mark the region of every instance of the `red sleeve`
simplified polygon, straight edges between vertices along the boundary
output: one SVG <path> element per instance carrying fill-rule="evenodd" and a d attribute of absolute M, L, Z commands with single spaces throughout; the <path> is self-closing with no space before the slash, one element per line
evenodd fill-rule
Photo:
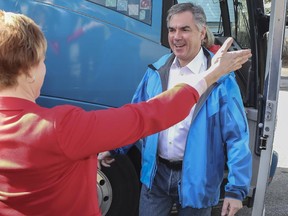
<path fill-rule="evenodd" d="M 181 84 L 168 91 L 161 94 L 147 102 L 126 105 L 120 108 L 113 108 L 105 110 L 92 111 L 88 112 L 82 110 L 82 109 L 73 107 L 63 113 L 58 115 L 56 126 L 57 133 L 60 146 L 65 154 L 71 158 L 77 159 L 89 156 L 103 151 L 110 150 L 130 144 L 141 138 L 160 131 L 167 128 L 184 119 L 189 113 L 193 105 L 197 102 L 199 95 L 195 89 L 185 84 Z"/>

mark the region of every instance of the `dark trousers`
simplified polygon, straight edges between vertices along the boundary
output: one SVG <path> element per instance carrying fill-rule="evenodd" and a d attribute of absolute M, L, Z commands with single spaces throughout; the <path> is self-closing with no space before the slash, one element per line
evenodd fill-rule
<path fill-rule="evenodd" d="M 183 209 L 179 203 L 178 185 L 181 179 L 182 169 L 176 170 L 169 168 L 164 164 L 160 162 L 158 165 L 158 169 L 151 189 L 150 191 L 145 185 L 142 185 L 140 200 L 139 216 L 169 216 L 174 203 L 176 204 L 178 211 L 178 216 L 211 216 L 212 208 L 208 208 L 198 209 L 188 207 Z"/>

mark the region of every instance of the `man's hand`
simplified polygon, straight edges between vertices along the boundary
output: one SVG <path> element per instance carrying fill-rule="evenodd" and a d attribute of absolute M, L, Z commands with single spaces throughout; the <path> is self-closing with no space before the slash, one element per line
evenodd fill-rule
<path fill-rule="evenodd" d="M 238 211 L 240 209 L 243 207 L 242 202 L 243 201 L 231 198 L 225 198 L 224 201 L 222 209 L 221 216 L 234 216 Z"/>
<path fill-rule="evenodd" d="M 98 169 L 102 170 L 101 169 L 101 165 L 105 167 L 109 167 L 111 166 L 111 162 L 112 164 L 115 160 L 115 159 L 110 157 L 111 155 L 109 151 L 104 151 L 106 152 L 99 153 L 98 156 Z"/>

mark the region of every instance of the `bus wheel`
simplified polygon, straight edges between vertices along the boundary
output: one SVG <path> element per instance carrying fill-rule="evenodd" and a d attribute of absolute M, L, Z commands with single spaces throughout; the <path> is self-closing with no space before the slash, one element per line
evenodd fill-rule
<path fill-rule="evenodd" d="M 99 206 L 103 215 L 106 215 L 111 205 L 112 201 L 112 188 L 109 180 L 103 172 L 98 169 L 97 172 L 97 186 L 98 200 Z"/>
<path fill-rule="evenodd" d="M 101 170 L 98 170 L 97 177 L 97 185 L 99 204 L 103 216 L 117 216 L 121 215 L 130 216 L 137 216 L 138 214 L 139 195 L 140 191 L 139 182 L 138 176 L 132 163 L 129 158 L 125 155 L 117 155 L 114 162 L 111 165 L 111 167 L 101 167 Z"/>

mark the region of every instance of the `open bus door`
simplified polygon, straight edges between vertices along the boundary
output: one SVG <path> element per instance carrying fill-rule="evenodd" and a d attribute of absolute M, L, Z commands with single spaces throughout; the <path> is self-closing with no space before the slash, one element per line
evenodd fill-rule
<path fill-rule="evenodd" d="M 264 199 L 268 183 L 270 167 L 273 148 L 273 144 L 277 115 L 277 109 L 282 63 L 282 49 L 284 38 L 287 0 L 273 0 L 271 6 L 271 11 L 269 28 L 268 41 L 265 76 L 263 101 L 265 101 L 265 108 L 263 111 L 263 124 L 260 125 L 262 129 L 260 150 L 261 148 L 261 154 L 255 195 L 253 208 L 252 212 L 252 216 L 258 216 L 265 215 Z"/>

